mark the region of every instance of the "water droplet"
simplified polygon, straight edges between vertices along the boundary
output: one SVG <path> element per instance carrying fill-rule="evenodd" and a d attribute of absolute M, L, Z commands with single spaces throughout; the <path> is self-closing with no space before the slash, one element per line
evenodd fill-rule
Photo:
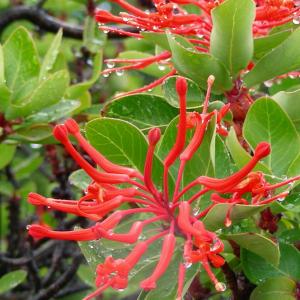
<path fill-rule="evenodd" d="M 26 228 L 26 230 L 29 230 L 31 226 L 29 225 L 27 225 Z"/>
<path fill-rule="evenodd" d="M 103 29 L 103 33 L 107 34 L 108 32 L 109 34 L 109 30 L 105 29 L 104 31 Z"/>
<path fill-rule="evenodd" d="M 157 26 L 153 26 L 153 30 L 158 30 L 160 28 Z"/>
<path fill-rule="evenodd" d="M 163 64 L 158 64 L 158 69 L 162 71 L 166 69 L 166 66 Z"/>
<path fill-rule="evenodd" d="M 224 292 L 226 289 L 226 284 L 222 282 L 219 282 L 215 284 L 215 289 L 219 292 Z"/>
<path fill-rule="evenodd" d="M 201 39 L 204 37 L 203 34 L 197 34 L 197 37 Z"/>
<path fill-rule="evenodd" d="M 284 201 L 286 199 L 283 197 L 279 198 L 278 197 L 277 201 L 280 202 Z"/>
<path fill-rule="evenodd" d="M 128 22 L 129 20 L 129 18 L 125 17 L 122 18 L 124 22 Z"/>
<path fill-rule="evenodd" d="M 231 219 L 227 218 L 225 219 L 225 223 L 224 223 L 226 227 L 230 227 L 232 224 L 232 223 Z"/>
<path fill-rule="evenodd" d="M 192 263 L 187 261 L 187 262 L 184 263 L 184 267 L 187 269 L 189 269 L 192 265 Z"/>
<path fill-rule="evenodd" d="M 118 292 L 122 292 L 126 289 L 119 288 L 121 289 L 117 289 Z"/>
<path fill-rule="evenodd" d="M 298 25 L 300 24 L 300 17 L 298 16 L 294 18 L 293 19 L 293 24 Z"/>
<path fill-rule="evenodd" d="M 145 13 L 149 15 L 150 13 L 150 11 L 149 10 L 145 10 Z"/>
<path fill-rule="evenodd" d="M 110 73 L 106 72 L 108 73 L 103 73 L 103 77 L 107 78 L 108 77 L 110 76 Z"/>
<path fill-rule="evenodd" d="M 271 80 L 267 80 L 269 81 L 265 81 L 264 84 L 266 87 L 272 87 L 273 83 Z"/>
<path fill-rule="evenodd" d="M 152 91 L 151 87 L 149 90 L 148 88 L 148 92 L 152 92 Z"/>
<path fill-rule="evenodd" d="M 220 243 L 219 245 L 218 240 L 214 240 L 210 247 L 210 251 L 214 251 L 218 250 L 219 246 L 220 248 Z"/>
<path fill-rule="evenodd" d="M 117 76 L 122 76 L 124 74 L 124 70 L 120 69 L 121 70 L 117 70 L 116 73 Z"/>
<path fill-rule="evenodd" d="M 107 233 L 109 236 L 113 235 L 113 230 L 111 229 L 107 231 Z"/>
<path fill-rule="evenodd" d="M 106 66 L 107 64 L 107 68 L 111 69 L 112 68 L 116 65 L 115 64 L 114 62 L 107 62 Z"/>

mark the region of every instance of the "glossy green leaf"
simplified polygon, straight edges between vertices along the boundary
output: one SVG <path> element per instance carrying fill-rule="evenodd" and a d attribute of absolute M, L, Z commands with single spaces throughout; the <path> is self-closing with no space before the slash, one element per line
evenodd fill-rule
<path fill-rule="evenodd" d="M 252 105 L 249 110 L 243 127 L 244 137 L 251 146 L 254 149 L 258 143 L 264 141 L 270 143 L 272 151 L 271 154 L 263 160 L 276 176 L 286 175 L 288 168 L 299 153 L 300 149 L 300 144 L 299 137 L 293 124 L 287 115 L 282 109 L 274 100 L 267 98 L 261 98 Z"/>
<path fill-rule="evenodd" d="M 47 79 L 41 82 L 36 89 L 25 98 L 20 98 L 14 100 L 9 108 L 6 113 L 6 117 L 9 119 L 13 119 L 17 117 L 25 117 L 45 108 L 55 104 L 61 100 L 67 88 L 69 81 L 69 77 L 67 71 L 60 71 L 50 75 Z"/>
<path fill-rule="evenodd" d="M 190 79 L 186 79 L 187 81 L 188 87 L 186 99 L 186 104 L 188 109 L 196 108 L 201 106 L 203 102 L 205 97 L 204 93 L 195 82 Z M 168 103 L 174 107 L 179 108 L 179 103 L 178 96 L 176 90 L 176 80 L 179 76 L 172 76 L 165 80 L 163 87 L 163 92 L 165 97 L 168 102 Z"/>
<path fill-rule="evenodd" d="M 172 59 L 174 64 L 177 71 L 187 77 L 190 78 L 200 85 L 203 89 L 207 89 L 207 79 L 210 75 L 214 75 L 216 79 L 213 88 L 213 92 L 220 94 L 225 91 L 230 89 L 232 85 L 230 78 L 229 73 L 221 62 L 216 58 L 209 54 L 197 52 L 189 42 L 182 37 L 178 36 L 168 35 L 168 39 L 172 54 Z"/>
<path fill-rule="evenodd" d="M 59 52 L 60 44 L 61 46 L 62 34 L 63 33 L 62 29 L 60 29 L 54 38 L 46 54 L 42 63 L 40 71 L 39 78 L 40 81 L 45 79 L 48 74 L 48 73 L 52 68 L 57 58 Z"/>
<path fill-rule="evenodd" d="M 224 222 L 225 222 L 226 214 L 228 210 L 231 206 L 230 204 L 217 204 L 210 210 L 208 214 L 204 217 L 203 221 L 207 229 L 213 231 L 225 227 Z M 232 209 L 230 216 L 233 224 L 251 216 L 263 210 L 267 205 L 256 206 L 258 205 L 244 205 L 236 204 Z"/>
<path fill-rule="evenodd" d="M 292 176 L 296 176 L 300 174 L 300 152 L 299 154 L 291 164 L 289 167 L 288 171 L 287 172 L 287 176 L 292 177 Z M 298 182 L 297 180 L 296 185 L 300 184 L 299 180 Z"/>
<path fill-rule="evenodd" d="M 153 43 L 153 44 L 158 45 L 162 48 L 166 50 L 170 50 L 170 48 L 167 37 L 165 33 L 161 33 L 145 32 L 141 32 L 142 36 L 147 40 Z"/>
<path fill-rule="evenodd" d="M 255 3 L 251 0 L 227 0 L 212 10 L 212 16 L 213 28 L 210 41 L 210 53 L 221 61 L 230 72 L 234 76 L 241 70 L 247 66 L 253 55 L 253 46 L 252 25 L 255 15 Z"/>
<path fill-rule="evenodd" d="M 10 163 L 10 162 L 13 158 L 15 153 L 16 147 L 16 145 L 0 144 L 0 154 L 1 152 L 0 159 L 0 170 Z"/>
<path fill-rule="evenodd" d="M 89 141 L 95 148 L 113 162 L 121 165 L 132 166 L 143 173 L 148 144 L 144 135 L 140 132 L 138 128 L 125 121 L 121 120 L 106 118 L 91 120 L 86 126 L 86 134 Z M 163 169 L 161 161 L 155 156 L 153 167 L 153 178 L 155 179 L 156 183 L 160 185 L 162 181 L 162 175 Z"/>
<path fill-rule="evenodd" d="M 300 68 L 300 50 L 298 46 L 300 42 L 300 29 L 297 29 L 285 40 L 277 47 L 268 53 L 259 60 L 255 66 L 249 73 L 245 75 L 244 80 L 247 86 L 250 87 L 268 80 L 280 75 L 296 70 Z"/>
<path fill-rule="evenodd" d="M 285 39 L 289 37 L 292 32 L 291 30 L 287 30 L 261 37 L 254 39 L 254 57 L 255 59 L 259 59 L 261 58 L 266 54 L 271 51 L 284 41 Z"/>
<path fill-rule="evenodd" d="M 156 77 L 161 77 L 170 72 L 170 68 L 169 67 L 164 65 L 160 65 L 156 63 L 154 63 L 144 68 L 140 69 L 140 71 L 146 74 Z M 143 59 L 151 57 L 153 55 L 138 51 L 127 51 L 119 53 L 118 58 L 125 59 Z"/>
<path fill-rule="evenodd" d="M 243 270 L 248 279 L 253 283 L 258 284 L 267 279 L 271 277 L 282 276 L 286 276 L 297 281 L 300 280 L 300 270 L 299 266 L 300 262 L 300 254 L 298 250 L 292 245 L 282 243 L 279 245 L 280 249 L 280 261 L 277 267 L 269 263 L 264 259 L 257 255 L 245 249 L 241 249 L 241 258 Z"/>
<path fill-rule="evenodd" d="M 29 124 L 35 123 L 52 122 L 69 116 L 80 106 L 80 102 L 79 101 L 71 100 L 61 100 L 60 102 L 29 116 L 25 119 Z"/>
<path fill-rule="evenodd" d="M 274 99 L 288 115 L 293 122 L 298 132 L 300 132 L 300 90 L 295 90 L 297 91 L 290 92 L 282 91 L 272 96 L 272 99 Z"/>
<path fill-rule="evenodd" d="M 92 287 L 94 287 L 95 283 L 95 277 L 92 270 L 90 266 L 81 264 L 77 272 L 77 274 L 82 281 L 86 284 Z"/>
<path fill-rule="evenodd" d="M 272 300 L 276 299 L 285 300 L 294 300 L 295 298 L 295 293 L 296 285 L 294 281 L 287 277 L 281 276 L 279 277 L 275 277 L 267 279 L 267 280 L 254 289 L 255 290 L 251 293 L 250 300 Z"/>
<path fill-rule="evenodd" d="M 110 102 L 104 107 L 102 111 L 103 115 L 109 117 L 113 118 L 117 118 L 128 121 L 141 129 L 149 129 L 152 127 L 161 127 L 163 130 L 168 124 L 178 113 L 178 109 L 171 106 L 169 104 L 165 99 L 159 96 L 145 94 L 141 95 L 138 94 L 116 99 Z"/>
<path fill-rule="evenodd" d="M 37 51 L 34 43 L 30 33 L 23 27 L 19 27 L 12 33 L 5 43 L 3 47 L 4 58 L 5 66 L 5 76 L 8 87 L 13 90 L 23 85 L 28 80 L 35 77 L 38 77 L 40 70 L 40 65 Z"/>
<path fill-rule="evenodd" d="M 27 275 L 27 272 L 23 270 L 19 270 L 11 272 L 10 272 L 4 275 L 0 278 L 0 294 L 1 294 L 12 289 L 22 283 L 25 279 Z"/>
<path fill-rule="evenodd" d="M 233 241 L 239 245 L 239 246 L 252 252 L 263 258 L 268 262 L 273 265 L 277 266 L 279 263 L 280 254 L 278 245 L 271 240 L 257 233 L 252 233 L 246 232 L 248 233 L 228 234 L 221 237 L 225 239 Z"/>
<path fill-rule="evenodd" d="M 250 161 L 251 157 L 249 153 L 242 147 L 238 140 L 235 132 L 233 128 L 231 128 L 228 135 L 226 139 L 226 144 L 229 151 L 237 167 L 240 169 Z M 271 174 L 271 170 L 263 163 L 258 163 L 256 167 L 253 169 L 256 171 L 261 171 L 267 174 Z"/>
<path fill-rule="evenodd" d="M 88 176 L 84 170 L 80 169 L 73 172 L 72 173 L 69 177 L 69 180 L 70 184 L 71 184 L 82 190 L 86 190 L 91 183 L 92 181 L 90 177 Z"/>

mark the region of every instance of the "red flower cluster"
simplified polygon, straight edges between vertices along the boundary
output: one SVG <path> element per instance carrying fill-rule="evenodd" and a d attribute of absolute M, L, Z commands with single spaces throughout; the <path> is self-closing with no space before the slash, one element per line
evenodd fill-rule
<path fill-rule="evenodd" d="M 124 0 L 111 0 L 128 12 L 121 12 L 118 17 L 113 15 L 109 12 L 104 10 L 96 10 L 95 17 L 100 29 L 106 32 L 115 32 L 120 34 L 138 38 L 144 38 L 140 33 L 144 31 L 151 32 L 163 33 L 167 31 L 174 34 L 179 34 L 186 37 L 194 46 L 194 51 L 205 52 L 209 52 L 210 42 L 210 37 L 213 25 L 211 15 L 212 9 L 221 4 L 224 0 L 175 0 L 171 1 L 159 0 L 154 0 L 153 2 L 155 9 L 148 11 L 144 11 L 132 5 Z M 253 26 L 253 34 L 257 36 L 262 36 L 267 35 L 270 29 L 292 21 L 296 24 L 300 23 L 300 0 L 256 0 L 256 17 Z M 160 84 L 167 78 L 177 73 L 169 59 L 172 55 L 168 50 L 160 54 L 144 59 L 110 59 L 106 60 L 109 68 L 103 71 L 103 75 L 106 76 L 113 72 L 135 69 L 142 69 L 154 63 L 158 63 L 163 66 L 170 66 L 170 72 L 163 77 L 148 85 L 136 90 L 125 94 L 127 95 L 146 91 Z M 198 15 L 188 13 L 184 8 L 185 3 L 201 8 L 201 13 Z M 127 25 L 135 29 L 136 32 L 128 31 L 114 27 L 103 26 L 108 23 Z M 117 68 L 113 68 L 115 63 L 128 64 Z"/>
<path fill-rule="evenodd" d="M 220 255 L 223 250 L 223 244 L 216 234 L 207 230 L 201 220 L 216 203 L 229 203 L 231 208 L 238 203 L 259 205 L 269 203 L 286 196 L 287 192 L 275 195 L 272 194 L 274 190 L 300 178 L 299 176 L 274 185 L 268 183 L 262 173 L 252 171 L 258 162 L 270 153 L 270 147 L 268 143 L 262 142 L 258 144 L 251 159 L 242 169 L 228 177 L 222 179 L 200 176 L 182 189 L 180 189 L 183 174 L 186 164 L 193 156 L 201 144 L 210 122 L 216 120 L 218 133 L 226 136 L 227 130 L 220 124 L 229 107 L 225 106 L 219 111 L 208 112 L 210 92 L 214 77 L 210 76 L 208 80 L 208 89 L 202 112 L 186 113 L 186 104 L 187 82 L 182 76 L 177 79 L 176 86 L 180 104 L 180 111 L 178 129 L 175 143 L 164 159 L 163 190 L 159 190 L 152 179 L 152 168 L 155 149 L 161 135 L 160 129 L 154 128 L 149 131 L 148 138 L 149 144 L 146 156 L 143 174 L 133 168 L 116 165 L 108 160 L 88 143 L 81 134 L 78 124 L 72 119 L 67 120 L 63 125 L 57 125 L 54 129 L 54 137 L 61 142 L 76 162 L 90 176 L 93 181 L 87 189 L 85 195 L 77 201 L 47 198 L 34 193 L 29 194 L 28 201 L 34 205 L 45 206 L 58 210 L 85 217 L 96 222 L 92 227 L 85 229 L 61 232 L 52 230 L 45 226 L 37 225 L 29 225 L 29 234 L 36 238 L 51 238 L 64 240 L 83 241 L 97 240 L 102 238 L 123 243 L 136 244 L 126 258 L 107 257 L 104 262 L 98 265 L 96 283 L 98 289 L 84 299 L 91 299 L 109 287 L 119 290 L 127 287 L 129 274 L 153 242 L 159 239 L 163 239 L 160 258 L 151 275 L 140 283 L 141 288 L 148 290 L 154 289 L 159 278 L 164 274 L 170 263 L 176 246 L 181 247 L 176 240 L 176 235 L 185 239 L 182 249 L 183 256 L 182 261 L 178 266 L 178 299 L 182 299 L 183 287 L 186 266 L 200 262 L 218 291 L 224 291 L 226 287 L 223 283 L 219 282 L 212 271 L 210 266 L 219 267 L 224 264 L 224 258 Z M 195 216 L 192 211 L 193 202 L 210 191 L 212 204 Z M 114 231 L 126 216 L 142 214 L 140 220 L 135 222 L 127 233 L 118 233 Z M 89 164 L 77 151 L 70 141 L 69 136 L 74 137 L 82 148 L 94 161 L 101 171 Z M 174 192 L 169 188 L 169 168 L 179 159 L 179 167 Z M 157 231 L 145 241 L 138 240 L 145 227 L 155 222 L 159 223 Z M 191 198 L 186 200 L 182 199 L 186 192 L 196 186 L 200 187 Z M 133 203 L 135 208 L 121 209 L 124 203 Z M 226 226 L 231 225 L 230 208 L 225 221 Z M 186 137 L 188 130 L 193 130 L 193 136 L 189 142 Z M 252 200 L 248 201 L 242 197 L 246 194 L 252 195 Z M 149 217 L 145 219 L 145 213 Z"/>

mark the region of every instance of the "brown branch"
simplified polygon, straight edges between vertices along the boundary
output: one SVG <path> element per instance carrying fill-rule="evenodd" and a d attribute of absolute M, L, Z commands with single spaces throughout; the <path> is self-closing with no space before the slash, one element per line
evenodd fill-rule
<path fill-rule="evenodd" d="M 49 32 L 56 33 L 61 27 L 63 30 L 63 35 L 66 37 L 82 40 L 83 36 L 83 27 L 78 25 L 72 25 L 68 23 L 62 21 L 50 15 L 44 10 L 37 6 L 25 6 L 21 6 L 11 7 L 11 8 L 4 10 L 0 13 L 0 35 L 3 29 L 15 21 L 20 20 L 26 20 L 31 22 L 38 27 L 43 30 Z M 121 39 L 127 37 L 125 36 L 119 35 L 113 32 L 108 33 L 108 38 L 113 39 Z M 136 28 L 127 28 L 124 30 L 131 32 L 137 32 Z"/>

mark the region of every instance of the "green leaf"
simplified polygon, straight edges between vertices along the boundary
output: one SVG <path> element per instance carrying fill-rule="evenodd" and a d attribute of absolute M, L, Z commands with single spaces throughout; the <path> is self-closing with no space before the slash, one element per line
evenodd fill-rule
<path fill-rule="evenodd" d="M 138 128 L 125 121 L 121 120 L 106 118 L 91 120 L 86 126 L 86 135 L 91 144 L 100 152 L 113 162 L 119 164 L 133 167 L 143 173 L 148 144 L 143 134 L 139 130 Z M 153 178 L 160 187 L 162 180 L 163 167 L 160 160 L 156 157 L 154 157 L 153 172 Z"/>
<path fill-rule="evenodd" d="M 155 63 L 145 67 L 147 68 L 140 69 L 141 72 L 155 77 L 161 77 L 165 75 L 169 72 L 170 72 L 170 68 L 167 66 L 161 65 L 163 66 L 161 66 L 156 63 Z M 154 56 L 152 55 L 147 53 L 136 51 L 125 51 L 127 52 L 123 52 L 119 53 L 118 58 L 125 59 L 143 59 L 148 58 Z"/>
<path fill-rule="evenodd" d="M 246 232 L 248 233 L 227 234 L 221 237 L 225 239 L 233 241 L 239 245 L 239 246 L 252 252 L 265 259 L 269 263 L 276 266 L 279 264 L 280 255 L 279 248 L 277 244 L 271 240 L 257 233 L 252 233 Z"/>
<path fill-rule="evenodd" d="M 245 75 L 244 80 L 247 86 L 250 87 L 283 74 L 296 70 L 300 67 L 300 50 L 298 46 L 300 42 L 300 28 L 296 30 L 285 40 L 277 47 L 273 50 L 268 53 L 259 60 L 255 66 L 249 73 Z"/>
<path fill-rule="evenodd" d="M 79 101 L 71 100 L 61 100 L 60 102 L 40 111 L 35 114 L 29 116 L 25 119 L 29 124 L 35 123 L 52 122 L 67 116 L 69 116 L 80 106 L 80 102 Z"/>
<path fill-rule="evenodd" d="M 91 52 L 93 53 L 97 53 L 102 47 L 104 47 L 106 40 L 106 34 L 99 30 L 96 22 L 94 18 L 88 15 L 85 19 L 83 35 L 83 43 L 86 48 Z"/>
<path fill-rule="evenodd" d="M 128 121 L 141 129 L 148 129 L 152 127 L 166 127 L 171 120 L 178 114 L 178 109 L 175 108 L 169 105 L 167 101 L 163 98 L 159 96 L 143 94 L 143 95 L 138 94 L 116 99 L 110 102 L 103 108 L 102 112 L 104 116 L 113 118 L 117 118 Z"/>
<path fill-rule="evenodd" d="M 45 80 L 46 77 L 56 61 L 57 57 L 59 53 L 59 49 L 61 44 L 62 36 L 62 34 L 63 32 L 61 28 L 60 29 L 54 38 L 44 58 L 43 62 L 41 66 L 40 74 L 39 75 L 39 79 L 40 81 Z"/>
<path fill-rule="evenodd" d="M 52 127 L 48 124 L 38 123 L 40 124 L 35 124 L 28 127 L 17 129 L 14 134 L 10 135 L 10 138 L 13 139 L 29 142 L 39 142 L 47 138 L 52 136 Z"/>
<path fill-rule="evenodd" d="M 279 266 L 275 267 L 259 256 L 245 249 L 241 249 L 241 258 L 243 270 L 248 279 L 253 283 L 258 284 L 267 279 L 271 277 L 282 276 L 286 276 L 297 281 L 300 281 L 300 270 L 299 266 L 300 262 L 300 254 L 298 250 L 293 246 L 288 244 L 280 243 L 280 259 Z"/>
<path fill-rule="evenodd" d="M 186 79 L 187 81 L 188 87 L 186 99 L 187 108 L 192 109 L 192 108 L 196 108 L 201 106 L 203 102 L 205 97 L 204 93 L 195 82 L 190 79 Z M 179 76 L 172 76 L 165 80 L 163 87 L 163 92 L 165 97 L 169 104 L 173 106 L 174 107 L 179 108 L 179 103 L 178 96 L 176 90 L 176 80 Z"/>
<path fill-rule="evenodd" d="M 14 100 L 6 113 L 7 119 L 13 119 L 17 117 L 25 117 L 45 108 L 55 104 L 61 100 L 65 92 L 69 82 L 69 77 L 67 71 L 59 71 L 49 76 L 46 80 L 41 82 L 37 88 L 28 97 L 19 99 Z"/>
<path fill-rule="evenodd" d="M 226 144 L 229 151 L 237 167 L 240 169 L 244 166 L 250 161 L 251 157 L 249 153 L 242 147 L 238 140 L 233 127 L 230 130 L 228 135 L 226 139 Z M 263 163 L 258 163 L 254 169 L 256 171 L 262 171 L 262 172 L 267 174 L 271 174 L 271 170 Z"/>
<path fill-rule="evenodd" d="M 282 91 L 272 96 L 272 97 L 288 115 L 293 122 L 298 132 L 300 132 L 300 90 L 295 90 L 297 91 L 290 92 Z"/>
<path fill-rule="evenodd" d="M 286 114 L 276 102 L 269 98 L 261 98 L 252 105 L 249 110 L 243 127 L 244 137 L 251 146 L 254 149 L 259 142 L 265 141 L 270 143 L 272 151 L 271 154 L 263 160 L 276 176 L 286 175 L 288 168 L 299 153 L 300 145 L 299 137 L 293 124 Z"/>
<path fill-rule="evenodd" d="M 176 70 L 180 73 L 192 79 L 199 84 L 201 88 L 206 89 L 207 87 L 207 79 L 210 75 L 214 75 L 216 79 L 212 89 L 214 93 L 218 93 L 219 94 L 223 92 L 231 89 L 232 84 L 228 70 L 224 66 L 218 59 L 213 56 L 209 54 L 201 53 L 197 52 L 189 42 L 180 36 L 168 35 L 168 39 L 172 54 L 172 59 L 174 63 Z"/>
<path fill-rule="evenodd" d="M 291 164 L 289 167 L 288 171 L 287 172 L 287 176 L 289 176 L 290 177 L 299 175 L 300 171 L 300 153 Z M 298 180 L 296 183 L 295 181 L 295 185 L 296 185 L 300 184 L 300 183 Z"/>
<path fill-rule="evenodd" d="M 84 170 L 80 169 L 75 171 L 69 176 L 69 180 L 70 184 L 71 184 L 82 190 L 86 190 L 91 183 L 92 180 L 91 179 L 86 173 Z"/>
<path fill-rule="evenodd" d="M 159 45 L 162 48 L 170 51 L 170 48 L 167 37 L 165 33 L 159 33 L 145 32 L 141 32 L 141 34 L 146 40 L 151 42 L 155 45 Z"/>
<path fill-rule="evenodd" d="M 234 76 L 241 70 L 247 66 L 253 55 L 253 46 L 252 25 L 255 15 L 255 3 L 251 0 L 227 0 L 212 10 L 212 15 L 213 29 L 211 34 L 210 47 L 210 53 L 221 61 L 230 72 Z"/>
<path fill-rule="evenodd" d="M 94 287 L 95 283 L 95 277 L 90 266 L 81 264 L 77 272 L 77 274 L 82 281 L 86 284 L 92 287 Z"/>
<path fill-rule="evenodd" d="M 40 69 L 40 65 L 37 51 L 33 40 L 30 33 L 23 27 L 19 27 L 11 34 L 5 43 L 3 47 L 4 58 L 5 66 L 5 76 L 7 83 L 8 87 L 12 90 L 21 86 L 27 81 L 32 78 L 38 77 Z"/>
<path fill-rule="evenodd" d="M 5 76 L 5 67 L 4 62 L 3 49 L 0 43 L 0 86 L 5 84 L 6 83 Z"/>
<path fill-rule="evenodd" d="M 9 106 L 10 102 L 10 98 L 11 94 L 9 89 L 8 89 L 6 85 L 2 84 L 0 84 L 0 112 L 5 112 Z"/>
<path fill-rule="evenodd" d="M 289 37 L 292 32 L 291 30 L 288 30 L 284 31 L 268 35 L 268 36 L 261 37 L 254 39 L 254 57 L 255 59 L 259 59 L 283 42 L 285 39 Z"/>
<path fill-rule="evenodd" d="M 1 277 L 0 280 L 0 294 L 1 294 L 12 289 L 22 283 L 25 279 L 27 275 L 27 272 L 23 270 L 18 270 L 6 274 Z"/>
<path fill-rule="evenodd" d="M 93 60 L 93 72 L 91 77 L 89 80 L 73 85 L 72 86 L 68 88 L 66 95 L 69 99 L 75 99 L 75 100 L 82 96 L 98 79 L 99 78 L 102 66 L 102 51 L 99 51 L 95 56 Z"/>
<path fill-rule="evenodd" d="M 0 144 L 0 154 L 1 152 L 0 159 L 0 170 L 4 168 L 4 167 L 8 165 L 13 158 L 15 153 L 16 147 L 16 145 Z"/>
<path fill-rule="evenodd" d="M 294 281 L 287 277 L 281 276 L 279 277 L 275 277 L 267 279 L 267 280 L 254 289 L 255 290 L 251 293 L 250 300 L 272 300 L 276 299 L 285 300 L 295 300 L 295 293 L 296 285 Z"/>
<path fill-rule="evenodd" d="M 217 204 L 212 208 L 204 218 L 203 221 L 207 229 L 213 231 L 225 227 L 224 223 L 226 216 L 227 211 L 232 206 L 229 204 Z M 251 216 L 263 210 L 267 206 L 265 205 L 260 206 L 256 205 L 244 205 L 236 204 L 232 209 L 230 216 L 233 224 Z"/>

